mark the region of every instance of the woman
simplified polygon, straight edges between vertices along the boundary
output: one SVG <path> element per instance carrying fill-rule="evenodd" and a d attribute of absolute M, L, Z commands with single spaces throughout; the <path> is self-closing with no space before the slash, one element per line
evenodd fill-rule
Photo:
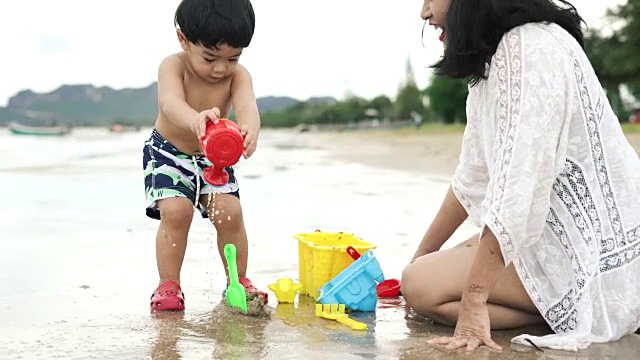
<path fill-rule="evenodd" d="M 520 335 L 513 342 L 569 350 L 583 349 L 593 342 L 614 341 L 638 329 L 640 314 L 640 159 L 625 137 L 583 49 L 582 21 L 575 8 L 565 1 L 539 0 L 425 0 L 421 16 L 440 31 L 445 47 L 444 57 L 435 67 L 440 75 L 469 79 L 470 90 L 467 102 L 468 120 L 459 164 L 444 202 L 403 274 L 402 293 L 413 310 L 439 323 L 455 326 L 454 337 L 434 339 L 429 343 L 471 350 L 483 345 L 499 350 L 499 346 L 491 340 L 490 330 L 547 323 L 555 333 L 544 337 Z M 480 228 L 480 234 L 455 248 L 437 251 L 467 217 Z"/>

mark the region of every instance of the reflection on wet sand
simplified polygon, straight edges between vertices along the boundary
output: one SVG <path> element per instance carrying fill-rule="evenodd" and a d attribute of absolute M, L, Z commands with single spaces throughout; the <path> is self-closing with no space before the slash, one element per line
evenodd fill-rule
<path fill-rule="evenodd" d="M 157 326 L 157 336 L 150 353 L 150 355 L 153 360 L 165 359 L 182 359 L 177 344 L 183 333 L 182 324 L 184 320 L 184 311 L 178 311 L 176 312 L 155 312 L 151 314 Z"/>
<path fill-rule="evenodd" d="M 356 331 L 336 321 L 320 318 L 315 316 L 315 300 L 307 296 L 299 296 L 295 304 L 278 304 L 275 309 L 274 317 L 282 322 L 280 324 L 274 323 L 275 327 L 282 328 L 282 324 L 288 326 L 282 330 L 290 333 L 292 332 L 301 338 L 308 337 L 309 340 L 307 344 L 310 348 L 334 347 L 343 344 L 349 345 L 351 340 L 366 337 L 369 331 Z M 351 313 L 349 317 L 365 322 L 371 327 L 371 323 L 355 316 Z M 269 335 L 273 337 L 275 334 Z"/>
<path fill-rule="evenodd" d="M 188 343 L 208 343 L 212 348 L 209 358 L 216 359 L 248 358 L 261 359 L 266 355 L 266 346 L 264 332 L 271 316 L 272 309 L 260 316 L 248 316 L 240 313 L 228 307 L 224 299 L 211 311 L 190 319 L 185 319 L 184 312 L 155 312 L 151 314 L 158 326 L 156 340 L 150 352 L 151 358 L 155 360 L 189 358 L 182 353 L 193 352 Z M 202 352 L 201 348 L 198 353 Z"/>
<path fill-rule="evenodd" d="M 457 359 L 468 358 L 464 351 L 450 352 L 428 346 L 425 340 L 453 332 L 452 328 L 435 324 L 429 320 L 412 313 L 402 298 L 380 299 L 376 312 L 351 312 L 351 317 L 368 325 L 368 331 L 355 331 L 338 322 L 315 317 L 315 300 L 301 295 L 294 304 L 278 304 L 264 316 L 254 317 L 241 314 L 228 308 L 224 301 L 219 302 L 212 311 L 186 319 L 183 313 L 156 313 L 152 314 L 157 326 L 157 336 L 150 353 L 153 360 L 193 358 L 229 359 L 312 358 L 338 356 L 342 358 L 437 359 Z M 558 359 L 572 359 L 575 354 L 540 352 L 534 349 L 510 344 L 510 338 L 516 335 L 518 331 L 494 332 L 494 339 L 507 350 L 500 354 L 483 348 L 474 353 L 474 358 L 487 359 L 548 359 L 550 355 Z M 525 329 L 530 333 L 543 334 L 549 332 L 546 327 Z"/>
<path fill-rule="evenodd" d="M 550 327 L 545 326 L 537 326 L 520 329 L 492 332 L 492 338 L 504 349 L 499 353 L 483 347 L 473 352 L 472 359 L 491 360 L 569 360 L 636 359 L 640 346 L 640 337 L 636 335 L 627 336 L 615 343 L 601 344 L 594 344 L 584 351 L 576 353 L 546 349 L 538 350 L 532 347 L 514 344 L 510 342 L 511 338 L 524 333 L 539 336 L 551 333 Z M 435 324 L 430 320 L 414 314 L 410 309 L 406 309 L 405 322 L 408 332 L 406 339 L 399 344 L 400 354 L 400 359 L 408 360 L 439 359 L 455 360 L 460 359 L 471 359 L 470 355 L 461 350 L 453 352 L 430 346 L 426 344 L 426 340 L 434 337 L 452 334 L 454 329 L 450 327 Z"/>

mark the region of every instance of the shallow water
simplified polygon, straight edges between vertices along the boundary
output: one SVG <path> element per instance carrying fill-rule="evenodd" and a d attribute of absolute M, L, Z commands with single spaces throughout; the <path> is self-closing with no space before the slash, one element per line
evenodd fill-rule
<path fill-rule="evenodd" d="M 154 244 L 157 221 L 146 218 L 140 151 L 149 132 L 114 135 L 101 130 L 78 130 L 66 138 L 35 138 L 12 136 L 0 128 L 0 181 L 4 190 L 0 207 L 0 285 L 0 359 L 105 359 L 316 359 L 391 359 L 470 358 L 463 354 L 452 354 L 428 347 L 423 340 L 435 334 L 451 333 L 450 328 L 436 326 L 406 310 L 402 299 L 381 299 L 375 313 L 354 313 L 350 316 L 369 325 L 367 332 L 354 331 L 339 323 L 314 317 L 314 300 L 300 296 L 295 304 L 279 304 L 270 290 L 269 318 L 248 317 L 228 310 L 221 295 L 226 281 L 212 231 L 205 220 L 195 215 L 181 277 L 187 309 L 184 313 L 150 314 L 148 301 L 157 283 Z M 263 131 L 259 151 L 249 160 L 241 160 L 236 169 L 250 244 L 249 276 L 261 290 L 282 277 L 297 278 L 297 244 L 293 234 L 317 230 L 350 232 L 379 246 L 375 251 L 387 278 L 399 278 L 448 187 L 448 180 L 421 174 L 395 172 L 370 168 L 327 157 L 323 150 L 310 148 L 294 133 Z M 578 355 L 546 351 L 542 354 L 527 347 L 509 346 L 509 338 L 519 332 L 505 332 L 494 335 L 500 343 L 511 351 L 498 355 L 485 350 L 476 352 L 473 358 L 510 359 L 625 359 L 639 351 L 638 337 L 627 337 L 617 344 L 597 347 Z M 466 224 L 447 247 L 473 234 L 474 228 Z"/>

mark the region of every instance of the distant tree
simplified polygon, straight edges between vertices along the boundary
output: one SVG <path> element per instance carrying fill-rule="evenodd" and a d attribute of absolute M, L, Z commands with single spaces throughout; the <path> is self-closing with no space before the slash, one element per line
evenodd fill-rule
<path fill-rule="evenodd" d="M 375 109 L 378 113 L 380 118 L 392 118 L 394 110 L 394 106 L 393 102 L 388 96 L 381 95 L 371 100 L 368 104 L 368 108 Z"/>
<path fill-rule="evenodd" d="M 462 123 L 466 123 L 466 100 L 468 93 L 468 86 L 466 80 L 450 79 L 434 75 L 431 83 L 425 91 L 429 99 L 429 105 L 432 112 L 444 122 L 449 124 L 458 122 Z"/>
<path fill-rule="evenodd" d="M 425 109 L 422 100 L 422 93 L 414 83 L 409 83 L 402 87 L 399 91 L 395 104 L 395 114 L 398 119 L 409 119 L 412 112 L 424 113 Z"/>
<path fill-rule="evenodd" d="M 277 128 L 288 127 L 292 127 L 296 126 L 301 123 L 300 117 L 295 113 L 284 110 L 285 111 L 268 111 L 261 115 L 261 122 L 263 127 L 270 127 Z"/>
<path fill-rule="evenodd" d="M 332 106 L 334 117 L 335 122 L 345 124 L 351 122 L 358 121 L 364 119 L 365 115 L 365 111 L 367 107 L 368 103 L 366 100 L 358 97 L 352 96 Z"/>
<path fill-rule="evenodd" d="M 625 85 L 636 99 L 640 99 L 640 0 L 628 0 L 627 3 L 616 8 L 608 10 L 606 16 L 607 22 L 610 26 L 606 29 L 590 29 L 587 33 L 585 39 L 585 50 L 606 92 L 612 107 L 622 122 L 627 120 L 628 110 L 624 105 L 620 90 L 620 85 Z"/>

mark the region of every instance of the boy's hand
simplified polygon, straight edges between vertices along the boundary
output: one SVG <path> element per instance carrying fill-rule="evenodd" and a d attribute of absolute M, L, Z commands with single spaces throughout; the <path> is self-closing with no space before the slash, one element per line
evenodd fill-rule
<path fill-rule="evenodd" d="M 195 118 L 190 125 L 189 129 L 200 139 L 205 136 L 206 130 L 206 125 L 207 121 L 211 121 L 215 124 L 219 123 L 220 112 L 219 108 L 215 107 L 214 108 L 200 112 Z"/>
<path fill-rule="evenodd" d="M 258 129 L 250 130 L 246 124 L 241 127 L 241 133 L 244 139 L 244 150 L 243 154 L 245 159 L 248 159 L 254 152 L 256 150 L 259 130 Z"/>

